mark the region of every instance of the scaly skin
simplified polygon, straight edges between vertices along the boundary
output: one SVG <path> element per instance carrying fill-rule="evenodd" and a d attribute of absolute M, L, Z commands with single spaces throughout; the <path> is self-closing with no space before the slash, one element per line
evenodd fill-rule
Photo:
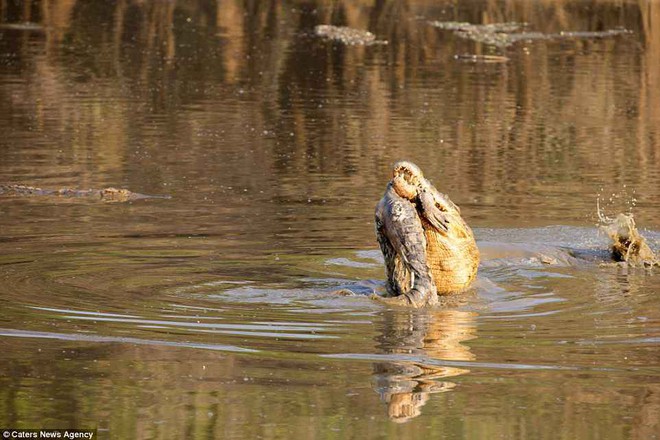
<path fill-rule="evenodd" d="M 417 308 L 437 304 L 439 294 L 448 294 L 461 291 L 468 287 L 476 275 L 479 259 L 479 253 L 471 230 L 461 217 L 459 208 L 445 195 L 440 193 L 423 175 L 420 169 L 411 162 L 397 162 L 394 166 L 392 179 L 389 183 L 383 197 L 377 205 L 375 214 L 377 236 L 386 264 L 388 293 L 393 297 L 378 299 L 394 304 Z"/>
<path fill-rule="evenodd" d="M 314 29 L 314 33 L 315 35 L 324 39 L 341 43 L 346 45 L 353 46 L 359 45 L 366 46 L 377 44 L 387 44 L 387 41 L 376 40 L 375 35 L 368 31 L 341 26 L 325 25 L 317 25 Z"/>
<path fill-rule="evenodd" d="M 101 189 L 74 189 L 68 188 L 56 189 L 44 189 L 30 186 L 13 184 L 11 185 L 0 185 L 0 194 L 7 193 L 19 195 L 59 196 L 66 197 L 91 197 L 100 199 L 109 202 L 124 202 L 134 200 L 149 198 L 169 198 L 169 196 L 155 195 L 148 195 L 135 193 L 126 189 L 119 189 L 110 187 Z"/>

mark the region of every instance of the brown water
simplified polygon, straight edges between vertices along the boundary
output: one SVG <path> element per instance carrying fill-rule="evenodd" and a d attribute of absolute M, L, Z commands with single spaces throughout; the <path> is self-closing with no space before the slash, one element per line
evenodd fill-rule
<path fill-rule="evenodd" d="M 169 194 L 173 198 L 111 203 L 85 198 L 0 196 L 0 345 L 0 426 L 98 428 L 101 438 L 292 438 L 647 439 L 660 437 L 660 278 L 656 272 L 576 260 L 564 248 L 599 257 L 608 240 L 595 229 L 598 194 L 612 214 L 631 207 L 652 249 L 659 250 L 660 209 L 660 1 L 283 2 L 0 0 L 0 183 L 20 183 L 47 188 L 124 187 L 143 194 Z M 393 310 L 362 297 L 335 297 L 328 292 L 339 287 L 361 292 L 382 288 L 384 273 L 373 231 L 373 210 L 384 189 L 392 162 L 405 158 L 417 162 L 441 191 L 450 194 L 474 229 L 486 258 L 474 289 L 441 309 L 420 311 Z M 499 48 L 431 26 L 430 22 L 525 23 L 529 33 L 632 31 L 603 38 L 536 38 Z M 389 44 L 350 47 L 314 39 L 312 29 L 323 22 L 368 30 Z M 467 62 L 463 55 L 506 56 L 508 62 Z"/>

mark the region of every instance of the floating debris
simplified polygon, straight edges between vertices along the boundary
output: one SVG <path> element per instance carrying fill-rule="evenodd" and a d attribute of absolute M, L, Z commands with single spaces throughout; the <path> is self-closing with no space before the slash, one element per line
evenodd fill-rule
<path fill-rule="evenodd" d="M 45 30 L 43 26 L 37 23 L 29 22 L 22 22 L 18 23 L 0 23 L 0 30 L 10 30 L 25 31 L 44 32 Z"/>
<path fill-rule="evenodd" d="M 505 63 L 510 60 L 508 57 L 499 55 L 487 55 L 465 54 L 458 54 L 453 57 L 457 60 L 465 62 L 478 63 L 490 64 L 491 63 Z"/>
<path fill-rule="evenodd" d="M 503 48 L 510 46 L 521 41 L 545 40 L 568 39 L 596 39 L 613 37 L 626 34 L 630 34 L 633 32 L 625 29 L 614 29 L 603 31 L 566 31 L 558 33 L 524 32 L 526 24 L 513 22 L 484 24 L 480 25 L 463 22 L 452 22 L 430 21 L 429 24 L 439 29 L 448 30 L 453 31 L 457 36 L 474 41 Z"/>
<path fill-rule="evenodd" d="M 317 25 L 314 29 L 314 33 L 315 35 L 325 39 L 335 41 L 347 45 L 355 46 L 356 45 L 374 45 L 379 44 L 384 45 L 389 43 L 385 40 L 377 40 L 374 34 L 368 31 L 341 26 L 325 25 Z"/>
<path fill-rule="evenodd" d="M 563 31 L 558 34 L 549 34 L 555 38 L 573 38 L 590 39 L 588 38 L 597 39 L 606 38 L 633 33 L 633 31 L 625 29 L 613 29 L 605 31 L 577 31 L 565 32 Z"/>
<path fill-rule="evenodd" d="M 518 31 L 523 28 L 527 24 L 523 23 L 511 22 L 486 24 L 478 25 L 465 22 L 449 22 L 433 21 L 429 23 L 435 27 L 442 29 L 463 32 L 471 32 L 475 31 L 487 33 L 510 33 Z"/>

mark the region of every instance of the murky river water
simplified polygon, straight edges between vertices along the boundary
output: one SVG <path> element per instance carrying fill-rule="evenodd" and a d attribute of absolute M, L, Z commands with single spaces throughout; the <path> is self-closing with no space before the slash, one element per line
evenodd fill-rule
<path fill-rule="evenodd" d="M 101 438 L 292 438 L 647 439 L 660 437 L 660 278 L 653 272 L 569 260 L 563 248 L 606 249 L 607 241 L 595 229 L 598 194 L 611 214 L 631 208 L 656 251 L 660 235 L 660 167 L 660 1 L 601 1 L 337 2 L 0 0 L 0 183 L 21 183 L 47 188 L 125 187 L 144 194 L 170 194 L 171 198 L 108 203 L 88 198 L 0 196 L 0 347 L 0 426 L 98 428 Z M 383 286 L 384 273 L 373 231 L 373 210 L 384 189 L 392 162 L 404 158 L 415 161 L 462 209 L 486 256 L 475 288 L 439 309 L 414 311 L 387 308 L 362 296 L 340 298 L 328 292 L 341 287 L 364 293 Z M 496 47 L 429 24 L 432 20 L 478 23 L 525 22 L 527 32 L 551 36 Z M 370 30 L 388 45 L 345 46 L 313 38 L 313 27 L 323 22 Z M 604 38 L 559 38 L 560 32 L 613 30 L 631 30 Z M 507 56 L 507 62 L 473 63 L 465 54 Z M 540 254 L 556 257 L 558 264 L 542 264 Z"/>

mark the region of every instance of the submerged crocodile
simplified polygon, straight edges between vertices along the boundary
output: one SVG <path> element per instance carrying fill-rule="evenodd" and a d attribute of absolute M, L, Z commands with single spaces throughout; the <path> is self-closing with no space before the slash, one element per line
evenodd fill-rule
<path fill-rule="evenodd" d="M 314 29 L 314 34 L 326 40 L 330 40 L 351 46 L 360 45 L 366 46 L 373 45 L 384 45 L 388 43 L 386 40 L 377 40 L 374 34 L 368 31 L 343 26 L 325 25 L 317 25 Z"/>
<path fill-rule="evenodd" d="M 372 296 L 376 299 L 399 305 L 417 307 L 438 304 L 438 296 L 462 291 L 468 288 L 476 276 L 480 255 L 471 229 L 461 217 L 460 210 L 447 196 L 439 192 L 424 176 L 420 168 L 411 162 L 404 161 L 394 164 L 392 179 L 388 184 L 384 195 L 377 206 L 375 216 L 377 237 L 386 264 L 388 297 Z M 650 267 L 660 265 L 660 261 L 637 230 L 631 214 L 619 214 L 615 219 L 601 218 L 602 227 L 611 239 L 610 256 L 612 260 L 634 266 Z"/>
<path fill-rule="evenodd" d="M 481 43 L 502 48 L 506 48 L 522 41 L 545 40 L 586 39 L 601 39 L 614 37 L 633 33 L 626 29 L 612 29 L 601 31 L 565 31 L 557 33 L 547 33 L 527 31 L 525 23 L 505 22 L 506 23 L 475 24 L 464 22 L 440 21 L 428 21 L 430 25 L 439 29 L 452 31 L 459 37 Z"/>
<path fill-rule="evenodd" d="M 164 195 L 148 195 L 133 192 L 127 189 L 119 189 L 111 187 L 100 189 L 73 189 L 69 188 L 53 189 L 45 189 L 23 185 L 0 185 L 0 194 L 30 195 L 49 196 L 76 197 L 87 197 L 100 199 L 107 202 L 123 202 L 142 199 L 157 198 L 170 198 L 170 196 Z"/>

